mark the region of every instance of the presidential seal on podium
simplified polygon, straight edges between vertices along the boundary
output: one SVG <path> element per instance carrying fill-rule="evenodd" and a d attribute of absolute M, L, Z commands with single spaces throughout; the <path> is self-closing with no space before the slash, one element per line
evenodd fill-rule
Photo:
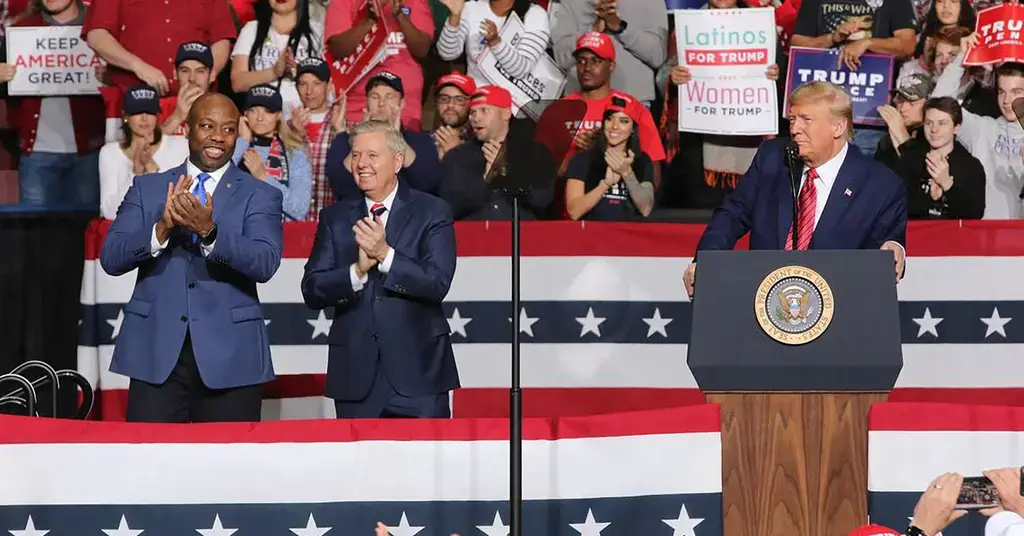
<path fill-rule="evenodd" d="M 814 270 L 800 266 L 786 266 L 775 270 L 768 274 L 757 289 L 754 302 L 754 310 L 757 321 L 767 335 L 778 342 L 791 345 L 802 345 L 817 339 L 828 327 L 832 320 L 834 312 L 834 296 L 826 280 Z"/>

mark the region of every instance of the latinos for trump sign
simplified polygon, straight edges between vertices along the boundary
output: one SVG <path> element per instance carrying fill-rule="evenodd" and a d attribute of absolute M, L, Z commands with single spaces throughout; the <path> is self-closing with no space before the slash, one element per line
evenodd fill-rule
<path fill-rule="evenodd" d="M 1022 26 L 1024 26 L 1024 7 L 1018 4 L 1002 4 L 979 12 L 975 29 L 978 39 L 976 46 L 972 48 L 963 61 L 964 65 L 984 65 L 1004 61 L 1020 62 L 1024 60 L 1024 39 L 1022 39 Z"/>
<path fill-rule="evenodd" d="M 789 97 L 794 90 L 802 84 L 814 81 L 826 81 L 841 87 L 850 95 L 853 105 L 853 118 L 855 124 L 866 125 L 886 125 L 876 108 L 889 102 L 889 92 L 892 86 L 894 63 L 891 55 L 865 54 L 860 57 L 861 63 L 857 71 L 851 71 L 844 65 L 837 67 L 838 57 L 838 49 L 823 50 L 800 47 L 791 47 L 784 111 L 789 114 Z"/>
<path fill-rule="evenodd" d="M 511 92 L 513 103 L 512 113 L 517 114 L 519 109 L 532 102 L 556 100 L 560 98 L 566 81 L 566 75 L 547 54 L 542 54 L 533 69 L 522 78 L 513 77 L 499 63 L 488 47 L 486 47 L 478 59 L 478 66 L 489 83 L 503 87 Z M 510 43 L 514 49 L 525 32 L 524 25 L 516 13 L 510 13 L 500 31 L 500 37 L 502 41 Z M 532 113 L 533 107 L 526 107 L 526 111 Z"/>
<path fill-rule="evenodd" d="M 81 26 L 48 26 L 44 27 L 11 27 L 7 29 L 7 62 L 17 67 L 16 75 L 8 84 L 9 95 L 68 95 L 99 94 L 99 84 L 95 77 L 95 68 L 99 61 L 81 36 Z"/>
<path fill-rule="evenodd" d="M 745 9 L 675 10 L 677 47 L 680 64 L 689 68 L 692 76 L 691 81 L 678 87 L 679 99 L 679 131 L 713 134 L 758 135 L 778 133 L 778 104 L 776 84 L 764 76 L 768 66 L 775 63 L 776 41 L 774 10 L 770 8 Z"/>

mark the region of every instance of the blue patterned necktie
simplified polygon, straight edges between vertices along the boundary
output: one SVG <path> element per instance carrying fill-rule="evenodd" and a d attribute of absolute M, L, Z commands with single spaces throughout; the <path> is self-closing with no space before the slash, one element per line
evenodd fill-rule
<path fill-rule="evenodd" d="M 204 172 L 199 174 L 197 177 L 198 182 L 196 184 L 192 192 L 199 200 L 202 204 L 207 205 L 207 192 L 205 186 L 205 182 L 211 178 L 209 174 Z M 200 238 L 198 234 L 192 233 L 192 239 L 193 243 L 197 248 L 200 247 Z"/>
<path fill-rule="evenodd" d="M 202 204 L 207 204 L 207 194 L 205 186 L 205 181 L 209 180 L 212 177 L 207 173 L 200 173 L 197 177 L 198 181 L 192 193 L 199 199 Z"/>

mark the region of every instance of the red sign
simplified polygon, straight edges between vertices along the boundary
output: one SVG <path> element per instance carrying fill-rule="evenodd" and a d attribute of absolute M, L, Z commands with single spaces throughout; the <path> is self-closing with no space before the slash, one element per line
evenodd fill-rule
<path fill-rule="evenodd" d="M 378 17 L 356 49 L 353 53 L 339 61 L 334 58 L 328 50 L 325 54 L 326 59 L 330 67 L 332 81 L 336 91 L 346 93 L 370 71 L 382 61 L 386 55 L 387 42 L 390 31 L 386 22 L 381 14 L 387 13 L 382 7 L 380 0 L 370 0 L 374 3 Z M 369 11 L 369 2 L 365 2 L 354 20 L 361 20 L 368 17 Z"/>
<path fill-rule="evenodd" d="M 992 7 L 979 12 L 976 25 L 977 43 L 967 55 L 964 61 L 964 65 L 985 65 L 1004 61 L 1019 62 L 1024 61 L 1024 33 L 1021 28 L 1024 24 L 1024 6 L 1014 3 L 1009 3 Z"/>

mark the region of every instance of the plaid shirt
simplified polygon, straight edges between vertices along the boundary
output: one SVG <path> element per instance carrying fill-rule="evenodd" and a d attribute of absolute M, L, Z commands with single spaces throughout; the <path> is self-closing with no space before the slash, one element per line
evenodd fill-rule
<path fill-rule="evenodd" d="M 332 141 L 337 133 L 329 121 L 330 114 L 328 114 L 318 130 L 319 134 L 315 139 L 309 139 L 310 158 L 312 169 L 312 193 L 310 207 L 306 217 L 306 221 L 317 221 L 320 211 L 334 202 L 334 195 L 328 182 L 326 174 L 327 170 L 327 154 Z"/>

